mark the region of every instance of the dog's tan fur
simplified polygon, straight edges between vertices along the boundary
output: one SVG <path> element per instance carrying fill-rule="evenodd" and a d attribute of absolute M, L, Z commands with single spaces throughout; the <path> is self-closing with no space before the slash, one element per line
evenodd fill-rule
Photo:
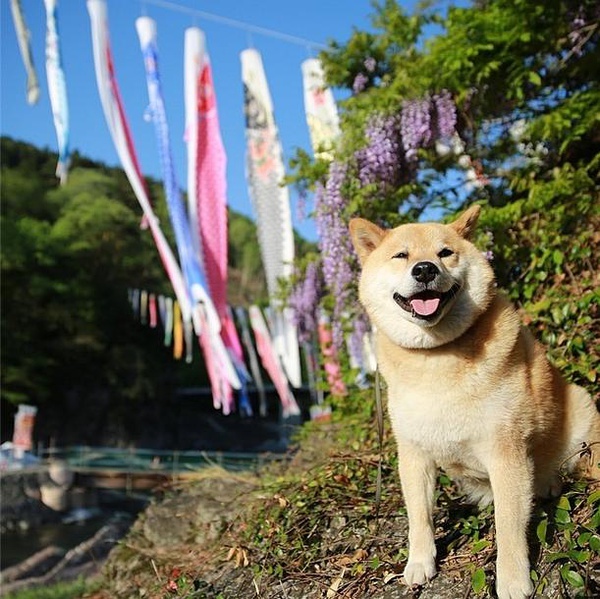
<path fill-rule="evenodd" d="M 574 469 L 583 443 L 600 442 L 600 415 L 585 389 L 565 382 L 546 357 L 544 349 L 521 324 L 517 312 L 496 288 L 493 272 L 487 260 L 469 240 L 481 210 L 474 205 L 449 225 L 433 223 L 403 225 L 387 231 L 361 218 L 350 222 L 352 241 L 361 261 L 360 298 L 375 328 L 378 365 L 388 387 L 388 409 L 398 448 L 400 478 L 409 518 L 409 559 L 403 575 L 407 585 L 422 584 L 435 575 L 436 554 L 432 516 L 437 467 L 441 467 L 460 482 L 474 501 L 494 502 L 497 543 L 497 592 L 500 599 L 522 599 L 532 593 L 526 535 L 533 495 L 557 494 L 560 488 L 559 467 L 566 464 Z M 600 479 L 596 452 L 589 474 Z M 435 312 L 431 313 L 439 295 L 443 298 Z M 435 278 L 420 283 L 429 274 Z"/>

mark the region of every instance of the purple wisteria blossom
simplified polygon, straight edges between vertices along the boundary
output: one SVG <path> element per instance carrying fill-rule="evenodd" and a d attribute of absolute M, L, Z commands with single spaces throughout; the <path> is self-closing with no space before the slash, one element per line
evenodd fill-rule
<path fill-rule="evenodd" d="M 342 187 L 347 174 L 348 168 L 346 164 L 333 161 L 330 165 L 328 178 L 325 186 L 320 186 L 317 190 L 315 204 L 315 217 L 317 230 L 320 240 L 320 248 L 322 256 L 323 274 L 325 283 L 334 300 L 332 319 L 333 338 L 336 349 L 340 350 L 343 346 L 343 329 L 342 324 L 344 311 L 350 296 L 350 285 L 354 278 L 352 263 L 356 259 L 346 223 L 342 215 L 347 202 L 342 193 Z"/>
<path fill-rule="evenodd" d="M 353 82 L 352 88 L 355 95 L 361 92 L 365 89 L 369 79 L 364 73 L 360 72 L 356 76 Z"/>
<path fill-rule="evenodd" d="M 417 150 L 421 147 L 426 147 L 432 139 L 430 108 L 431 110 L 431 102 L 429 98 L 409 100 L 403 102 L 401 114 L 401 129 L 403 145 L 407 162 L 417 160 Z"/>
<path fill-rule="evenodd" d="M 393 186 L 398 185 L 403 163 L 403 154 L 402 141 L 400 135 L 400 118 L 396 115 L 387 115 L 375 114 L 368 122 L 365 133 L 368 144 L 354 153 L 358 169 L 358 176 L 362 186 L 374 183 Z"/>
<path fill-rule="evenodd" d="M 435 121 L 436 125 L 434 133 L 435 137 L 443 139 L 450 139 L 456 133 L 457 115 L 457 108 L 451 95 L 446 89 L 441 92 L 433 96 L 433 102 L 435 117 Z"/>
<path fill-rule="evenodd" d="M 371 57 L 367 57 L 363 63 L 367 72 L 372 73 L 374 72 L 377 64 L 375 58 Z"/>
<path fill-rule="evenodd" d="M 299 280 L 293 289 L 288 300 L 289 306 L 293 309 L 294 317 L 294 321 L 298 329 L 299 338 L 301 342 L 305 342 L 310 341 L 317 330 L 318 324 L 318 313 L 319 305 L 323 292 L 323 284 L 320 266 L 317 262 L 310 262 L 307 267 L 303 279 Z"/>

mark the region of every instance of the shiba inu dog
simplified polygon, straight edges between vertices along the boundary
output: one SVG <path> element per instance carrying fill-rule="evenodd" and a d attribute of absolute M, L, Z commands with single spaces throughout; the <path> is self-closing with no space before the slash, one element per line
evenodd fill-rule
<path fill-rule="evenodd" d="M 546 358 L 545 350 L 521 324 L 516 311 L 496 287 L 493 271 L 485 257 L 469 240 L 480 214 L 480 206 L 473 206 L 448 225 L 434 223 L 408 224 L 387 231 L 360 217 L 350 221 L 351 238 L 362 265 L 359 296 L 375 328 L 378 366 L 388 386 L 388 410 L 398 450 L 400 479 L 409 519 L 409 556 L 403 578 L 408 585 L 423 584 L 436 573 L 433 519 L 434 491 L 439 466 L 457 480 L 474 501 L 494 503 L 497 546 L 496 588 L 499 599 L 523 599 L 532 593 L 527 544 L 527 529 L 534 495 L 558 494 L 560 488 L 559 467 L 577 467 L 582 447 L 600 442 L 600 416 L 589 394 L 582 388 L 565 382 Z M 587 475 L 599 479 L 598 445 L 593 445 Z"/>

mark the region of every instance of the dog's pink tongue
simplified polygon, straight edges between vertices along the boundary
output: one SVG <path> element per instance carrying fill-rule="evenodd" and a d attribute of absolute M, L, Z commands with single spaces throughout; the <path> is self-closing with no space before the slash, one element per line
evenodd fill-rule
<path fill-rule="evenodd" d="M 415 298 L 410 301 L 411 306 L 414 312 L 419 315 L 424 316 L 429 316 L 435 313 L 440 303 L 440 298 L 423 299 L 419 299 Z"/>

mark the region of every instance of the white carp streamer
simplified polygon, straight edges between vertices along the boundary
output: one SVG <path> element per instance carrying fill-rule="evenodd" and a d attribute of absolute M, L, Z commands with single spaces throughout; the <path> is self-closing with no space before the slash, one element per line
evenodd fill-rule
<path fill-rule="evenodd" d="M 258 353 L 261 359 L 262 364 L 269 375 L 278 393 L 282 406 L 283 412 L 283 416 L 287 417 L 300 414 L 300 410 L 296 401 L 287 383 L 286 377 L 274 348 L 265 320 L 259 307 L 254 305 L 249 308 L 250 323 L 254 333 Z"/>
<path fill-rule="evenodd" d="M 275 347 L 290 383 L 295 387 L 301 386 L 301 375 L 299 349 L 296 326 L 292 323 L 291 309 L 282 309 L 277 299 L 279 279 L 289 279 L 292 274 L 295 250 L 288 188 L 281 185 L 285 174 L 282 150 L 273 114 L 273 108 L 261 56 L 255 49 L 246 49 L 241 54 L 242 76 L 244 88 L 247 152 L 247 176 L 250 193 L 257 221 L 259 243 L 273 312 L 271 333 Z"/>
<path fill-rule="evenodd" d="M 301 66 L 303 78 L 304 101 L 306 117 L 312 146 L 315 157 L 331 161 L 333 157 L 332 151 L 340 134 L 339 119 L 337 108 L 331 89 L 326 86 L 323 68 L 319 59 L 312 58 L 304 61 Z"/>
<path fill-rule="evenodd" d="M 27 91 L 26 95 L 27 101 L 30 105 L 36 104 L 39 99 L 40 91 L 37 74 L 34 66 L 30 42 L 30 33 L 26 24 L 20 0 L 11 0 L 11 10 L 19 47 L 27 75 Z"/>

